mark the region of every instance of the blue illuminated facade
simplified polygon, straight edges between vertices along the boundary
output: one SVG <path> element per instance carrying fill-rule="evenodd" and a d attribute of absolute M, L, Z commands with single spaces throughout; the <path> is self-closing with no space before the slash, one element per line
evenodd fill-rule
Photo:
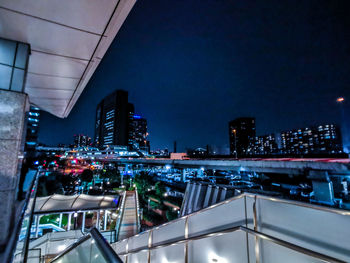
<path fill-rule="evenodd" d="M 40 109 L 37 107 L 32 105 L 30 108 L 29 112 L 27 114 L 27 128 L 25 146 L 25 151 L 27 155 L 34 151 L 35 151 L 36 147 L 38 143 L 38 138 L 40 118 Z"/>

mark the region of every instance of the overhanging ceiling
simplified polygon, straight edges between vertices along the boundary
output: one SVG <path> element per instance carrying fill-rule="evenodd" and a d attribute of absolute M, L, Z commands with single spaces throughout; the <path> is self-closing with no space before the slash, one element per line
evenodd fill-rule
<path fill-rule="evenodd" d="M 0 37 L 30 44 L 31 48 L 31 54 L 29 59 L 28 72 L 24 91 L 29 95 L 30 102 L 41 108 L 59 117 L 67 117 L 104 55 L 136 1 L 136 0 L 26 0 L 0 0 Z"/>

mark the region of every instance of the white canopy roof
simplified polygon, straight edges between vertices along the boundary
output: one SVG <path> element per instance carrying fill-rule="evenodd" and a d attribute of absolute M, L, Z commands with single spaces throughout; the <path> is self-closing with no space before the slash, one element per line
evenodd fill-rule
<path fill-rule="evenodd" d="M 24 0 L 0 0 L 0 37 L 30 44 L 31 48 L 31 54 L 29 59 L 28 72 L 25 88 L 31 102 L 41 108 L 59 117 L 67 117 L 101 60 L 120 28 L 134 4 L 136 0 Z"/>
<path fill-rule="evenodd" d="M 44 197 L 38 197 L 36 200 L 34 212 L 36 214 L 40 214 L 57 213 L 73 211 L 82 211 L 106 209 L 118 209 L 119 196 L 94 196 L 82 194 L 70 196 L 55 194 L 50 196 Z"/>

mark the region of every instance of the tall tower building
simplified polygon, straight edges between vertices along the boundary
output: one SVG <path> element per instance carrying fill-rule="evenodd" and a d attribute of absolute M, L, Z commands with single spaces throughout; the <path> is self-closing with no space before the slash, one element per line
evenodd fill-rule
<path fill-rule="evenodd" d="M 242 117 L 236 119 L 229 122 L 229 129 L 230 151 L 230 155 L 244 156 L 248 155 L 251 149 L 250 148 L 255 137 L 256 133 L 255 118 L 246 117 Z"/>
<path fill-rule="evenodd" d="M 102 148 L 110 145 L 131 146 L 130 136 L 131 128 L 131 121 L 134 114 L 134 105 L 128 102 L 128 91 L 118 90 L 106 97 L 101 101 L 97 107 L 96 113 L 95 134 L 95 145 Z"/>
<path fill-rule="evenodd" d="M 132 142 L 134 150 L 135 149 L 137 149 L 149 152 L 150 144 L 149 146 L 147 127 L 147 120 L 139 115 L 133 115 L 132 128 L 132 135 L 130 138 Z"/>
<path fill-rule="evenodd" d="M 40 110 L 38 107 L 31 105 L 28 113 L 26 118 L 27 120 L 27 129 L 25 145 L 25 151 L 27 155 L 27 156 L 31 154 L 35 151 L 38 141 L 39 124 L 40 116 Z"/>

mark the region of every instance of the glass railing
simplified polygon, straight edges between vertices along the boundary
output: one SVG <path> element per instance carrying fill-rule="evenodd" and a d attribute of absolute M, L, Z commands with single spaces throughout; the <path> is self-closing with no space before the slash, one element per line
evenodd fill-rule
<path fill-rule="evenodd" d="M 243 194 L 207 208 L 113 244 L 112 247 L 124 262 L 245 262 L 350 262 L 350 212 L 292 201 L 251 194 Z"/>
<path fill-rule="evenodd" d="M 79 263 L 98 263 L 96 262 L 102 263 L 106 262 L 117 263 L 122 262 L 118 256 L 96 228 L 92 228 L 88 234 L 84 236 L 67 248 L 50 262 L 61 263 L 72 263 L 70 262 Z"/>
<path fill-rule="evenodd" d="M 26 196 L 22 203 L 20 204 L 22 208 L 21 212 L 16 220 L 14 229 L 9 240 L 8 244 L 4 253 L 4 262 L 27 262 L 28 257 L 29 246 L 28 248 L 30 237 L 31 231 L 31 227 L 33 220 L 33 211 L 35 204 L 36 194 L 39 178 L 42 173 L 40 170 L 35 172 L 34 176 L 30 179 L 26 188 Z M 31 256 L 37 253 L 37 251 L 31 251 Z"/>

